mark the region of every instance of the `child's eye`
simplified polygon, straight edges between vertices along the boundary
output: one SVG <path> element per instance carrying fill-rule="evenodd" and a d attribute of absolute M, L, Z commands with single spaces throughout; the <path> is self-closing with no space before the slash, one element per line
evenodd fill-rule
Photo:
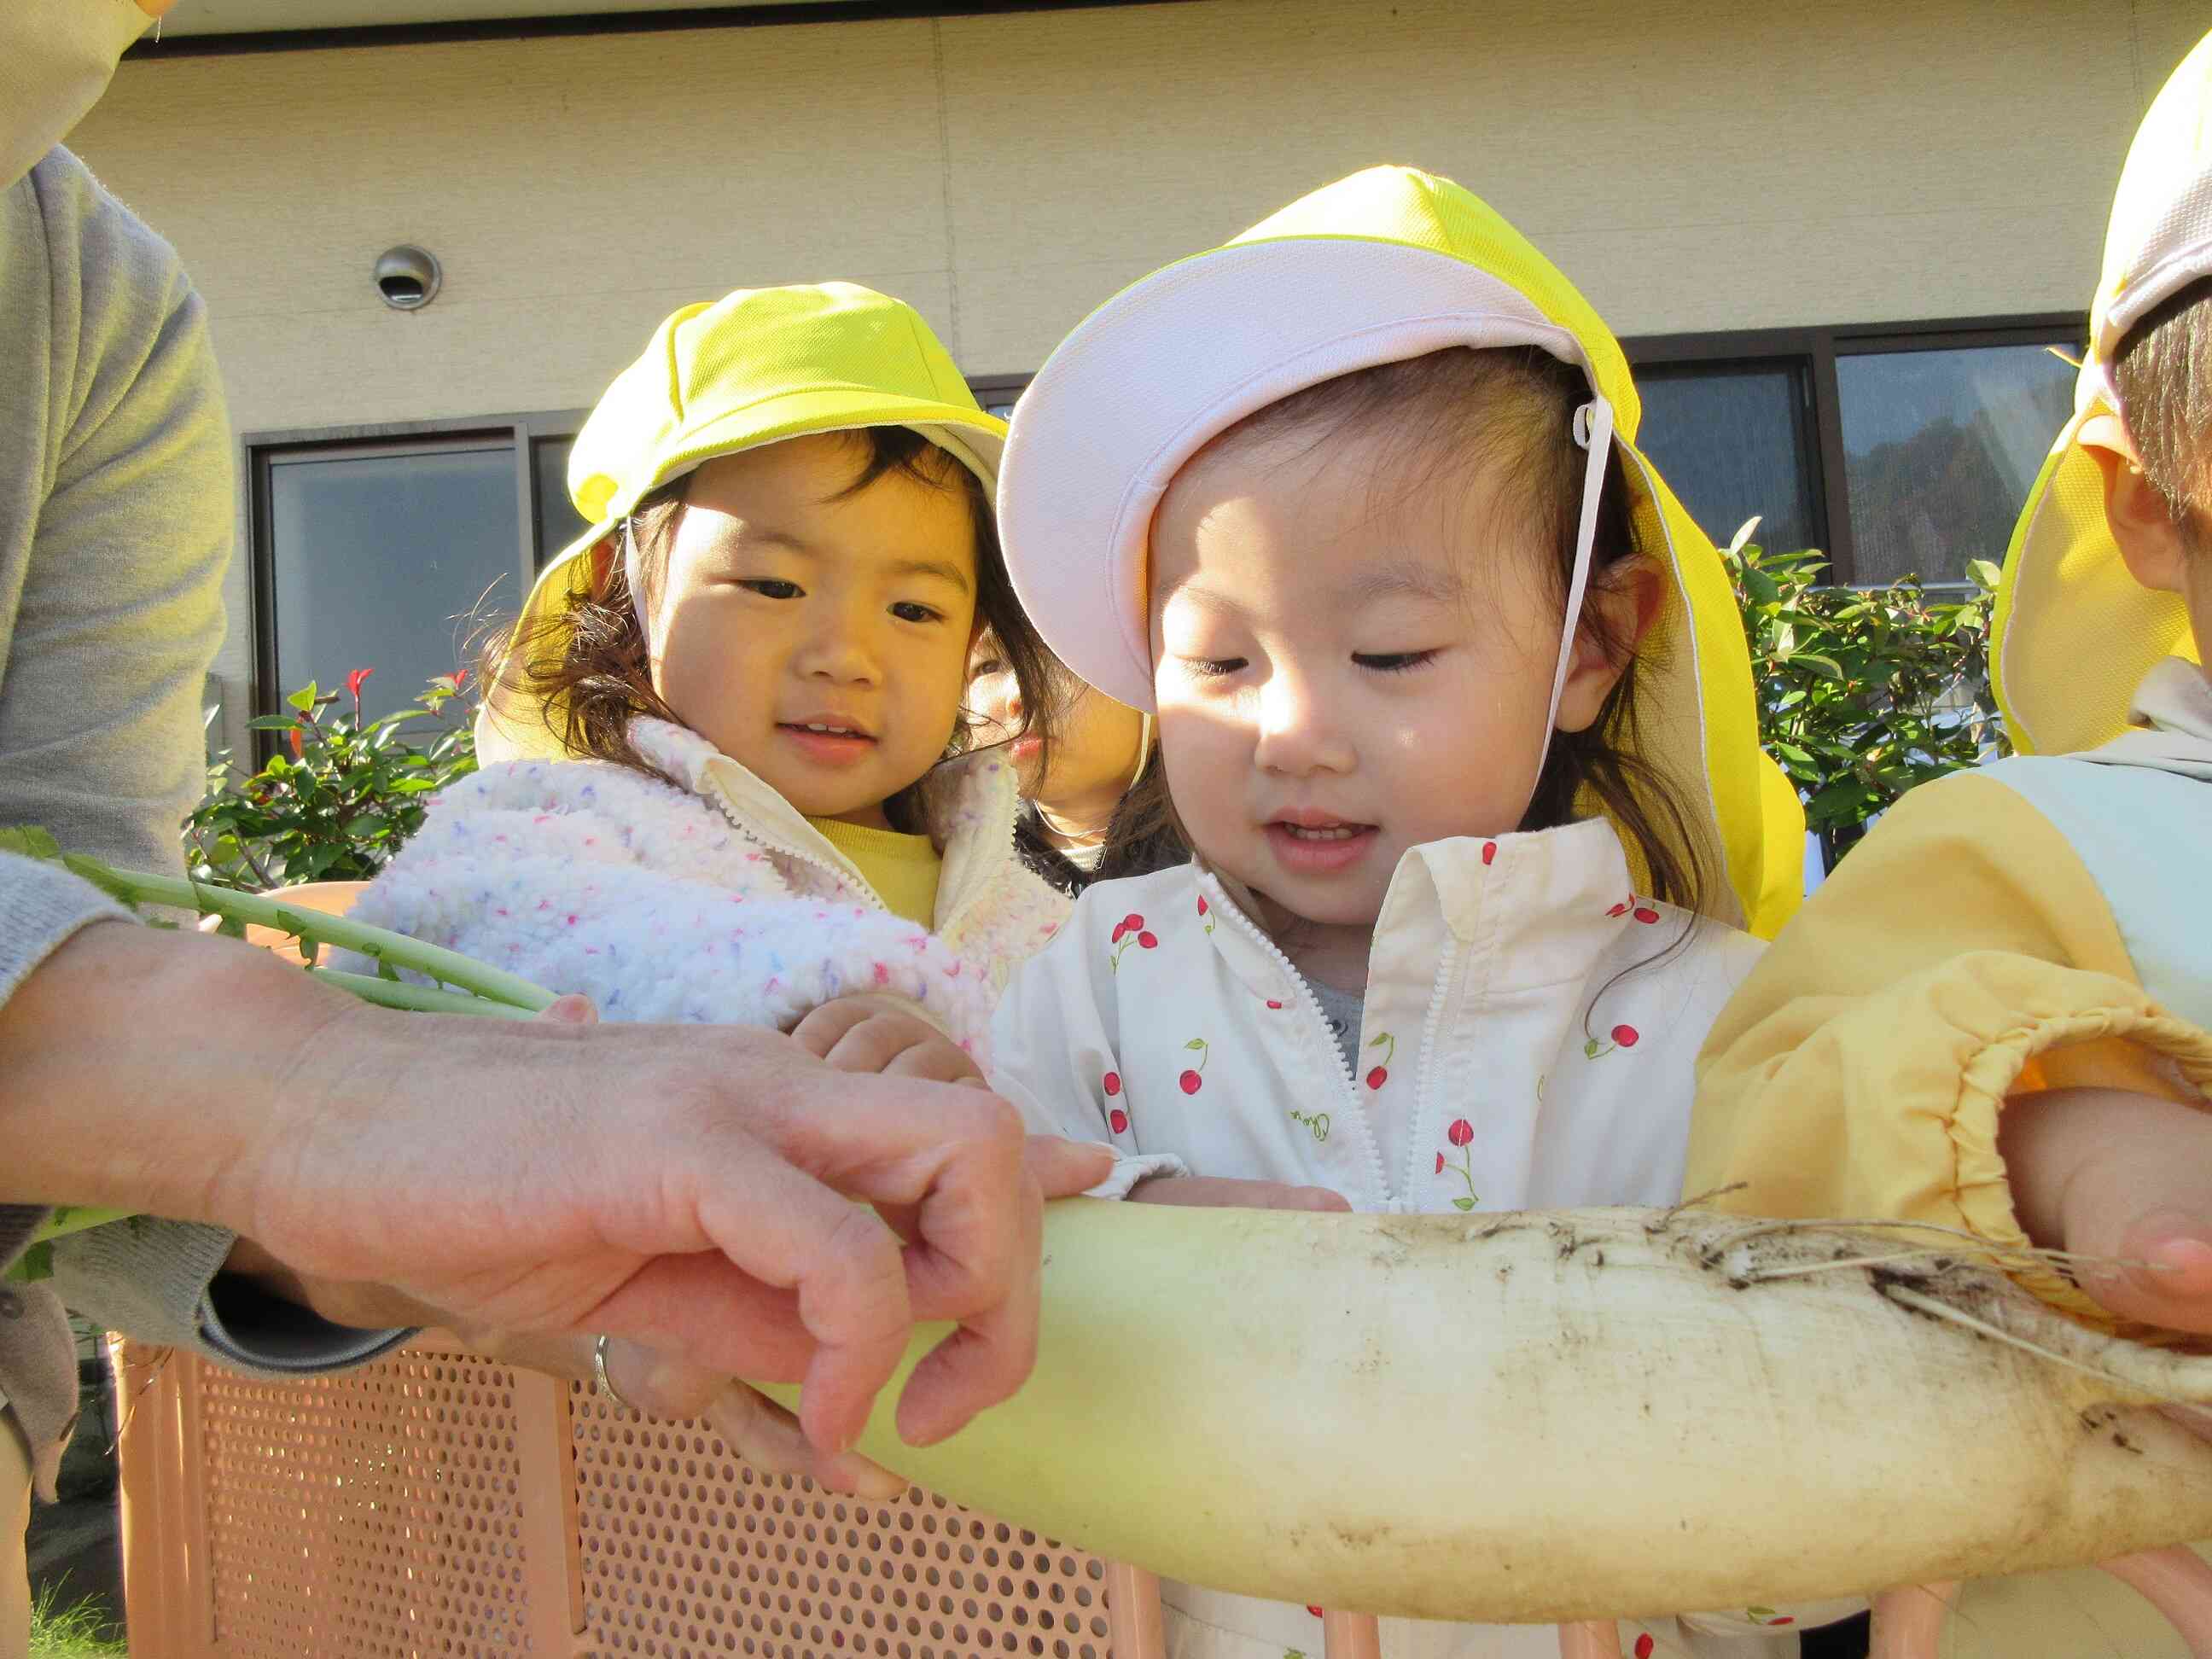
<path fill-rule="evenodd" d="M 1187 672 L 1195 678 L 1224 678 L 1239 672 L 1247 665 L 1248 659 L 1242 658 L 1210 659 L 1198 658 L 1185 658 L 1184 662 Z"/>
<path fill-rule="evenodd" d="M 1432 660 L 1438 655 L 1438 650 L 1433 648 L 1413 652 L 1389 653 L 1353 653 L 1352 661 L 1362 668 L 1385 672 L 1402 672 L 1421 666 Z"/>
<path fill-rule="evenodd" d="M 942 619 L 942 613 L 933 607 L 916 602 L 896 602 L 890 608 L 893 615 L 903 621 L 913 623 L 925 623 Z"/>
<path fill-rule="evenodd" d="M 1006 664 L 995 659 L 988 659 L 974 665 L 970 672 L 970 679 L 988 678 L 1005 672 Z"/>
<path fill-rule="evenodd" d="M 802 596 L 802 590 L 794 583 L 786 580 L 769 579 L 743 580 L 738 586 L 775 601 L 793 599 Z"/>

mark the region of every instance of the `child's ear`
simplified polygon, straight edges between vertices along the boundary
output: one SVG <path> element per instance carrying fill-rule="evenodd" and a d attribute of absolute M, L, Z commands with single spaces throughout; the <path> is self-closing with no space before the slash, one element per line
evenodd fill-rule
<path fill-rule="evenodd" d="M 619 556 L 619 541 L 617 536 L 610 535 L 594 544 L 586 556 L 590 559 L 592 574 L 591 592 L 595 599 L 603 601 L 609 589 L 616 562 Z"/>
<path fill-rule="evenodd" d="M 1557 726 L 1562 731 L 1580 732 L 1593 725 L 1663 606 L 1667 586 L 1666 574 L 1653 560 L 1638 556 L 1617 561 L 1592 580 L 1585 593 L 1583 625 L 1577 630 L 1572 657 L 1561 696 Z M 1618 654 L 1607 651 L 1609 641 Z"/>
<path fill-rule="evenodd" d="M 2100 411 L 2084 422 L 2077 441 L 2102 476 L 2107 525 L 2132 576 L 2147 589 L 2184 593 L 2188 551 L 2168 502 L 2145 476 L 2123 421 L 2109 411 Z"/>

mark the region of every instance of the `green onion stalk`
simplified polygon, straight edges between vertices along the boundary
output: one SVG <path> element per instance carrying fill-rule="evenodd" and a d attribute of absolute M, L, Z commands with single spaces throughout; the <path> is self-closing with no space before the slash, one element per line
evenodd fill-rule
<path fill-rule="evenodd" d="M 0 829 L 0 849 L 59 864 L 134 911 L 149 905 L 219 918 L 218 933 L 242 938 L 248 925 L 267 928 L 294 939 L 310 976 L 374 1004 L 401 1010 L 516 1019 L 533 1019 L 556 1000 L 554 992 L 457 952 L 401 934 L 285 903 L 279 892 L 253 893 L 217 884 L 120 870 L 84 855 L 64 854 L 49 834 L 37 829 Z M 52 1241 L 69 1234 L 132 1218 L 126 1212 L 95 1206 L 57 1206 L 33 1236 L 32 1243 L 0 1277 L 24 1282 L 51 1276 Z M 347 972 L 319 965 L 325 948 L 351 951 L 374 963 L 374 974 Z M 419 975 L 429 984 L 400 978 L 402 969 Z"/>

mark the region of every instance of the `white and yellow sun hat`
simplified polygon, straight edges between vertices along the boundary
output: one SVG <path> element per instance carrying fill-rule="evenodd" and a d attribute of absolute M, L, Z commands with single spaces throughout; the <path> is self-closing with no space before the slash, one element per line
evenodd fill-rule
<path fill-rule="evenodd" d="M 2115 198 L 2091 319 L 2088 351 L 2077 382 L 2075 412 L 2039 474 L 2009 544 L 1992 623 L 1991 663 L 1994 688 L 2015 746 L 2024 753 L 2060 754 L 2098 747 L 2126 729 L 2135 693 L 2148 669 L 2169 654 L 2201 659 L 2182 598 L 2143 588 L 2128 572 L 2106 525 L 2101 473 L 2078 441 L 2084 423 L 2102 410 L 2124 415 L 2112 381 L 2112 362 L 2126 334 L 2166 299 L 2212 274 L 2212 34 L 2183 60 L 2154 101 L 2132 143 Z"/>
<path fill-rule="evenodd" d="M 1577 418 L 1577 437 L 1601 463 L 1609 441 L 1625 461 L 1637 543 L 1668 575 L 1668 599 L 1645 646 L 1637 693 L 1645 758 L 1678 787 L 1692 812 L 1694 845 L 1678 851 L 1726 879 L 1708 908 L 1771 938 L 1801 898 L 1805 833 L 1798 795 L 1759 746 L 1750 663 L 1738 608 L 1719 556 L 1634 444 L 1641 407 L 1625 357 L 1610 331 L 1569 282 L 1498 213 L 1455 183 L 1403 167 L 1362 172 L 1303 198 L 1220 248 L 1168 266 L 1111 299 L 1060 343 L 1015 408 L 1000 492 L 1000 527 L 1016 590 L 1048 644 L 1076 673 L 1109 696 L 1146 711 L 1154 707 L 1146 587 L 1149 535 L 1155 511 L 1171 479 L 1202 446 L 1239 420 L 1304 387 L 1362 368 L 1456 346 L 1534 345 L 1588 374 L 1594 397 Z M 1601 466 L 1594 464 L 1585 491 L 1577 571 L 1568 598 L 1569 629 L 1581 605 Z"/>
<path fill-rule="evenodd" d="M 571 501 L 592 527 L 546 564 L 526 600 L 517 636 L 538 640 L 540 654 L 550 647 L 537 624 L 588 591 L 597 574 L 592 554 L 651 491 L 717 457 L 810 434 L 882 426 L 908 427 L 960 461 L 980 478 L 988 498 L 995 490 L 1006 426 L 979 406 L 949 353 L 911 306 L 861 286 L 834 282 L 736 291 L 713 303 L 686 306 L 661 322 L 641 356 L 617 378 L 590 415 L 571 449 L 568 476 Z M 512 658 L 489 682 L 475 725 L 478 755 L 483 761 L 567 757 L 560 709 L 531 691 Z"/>

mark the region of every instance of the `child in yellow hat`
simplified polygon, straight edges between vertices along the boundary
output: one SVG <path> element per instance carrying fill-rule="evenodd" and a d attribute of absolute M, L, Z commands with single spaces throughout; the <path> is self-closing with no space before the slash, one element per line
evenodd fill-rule
<path fill-rule="evenodd" d="M 2016 527 L 1998 600 L 1992 659 L 2017 757 L 1914 792 L 1845 860 L 1727 1008 L 1705 1055 L 1686 1186 L 1747 1213 L 1901 1218 L 1962 1230 L 2008 1253 L 2038 1244 L 2139 1265 L 2021 1270 L 2023 1285 L 2087 1322 L 2139 1337 L 2212 1332 L 2212 890 L 2201 868 L 2212 841 L 2212 689 L 2197 663 L 2212 611 L 2212 36 L 2186 58 L 2153 104 L 2131 148 L 2115 201 L 2074 416 L 2060 436 Z M 2117 1585 L 2075 1573 L 1970 1592 L 1952 1633 L 1959 1653 L 2183 1653 L 2179 1638 Z M 2185 1551 L 2164 1563 L 2203 1601 L 2212 1579 Z"/>
<path fill-rule="evenodd" d="M 970 647 L 987 628 L 1028 695 L 1030 732 L 1048 736 L 1048 661 L 1008 583 L 990 504 L 1005 428 L 977 405 L 943 347 L 909 306 L 849 283 L 739 291 L 672 314 L 599 403 L 571 452 L 570 493 L 593 527 L 543 572 L 514 631 L 488 657 L 477 774 L 446 791 L 419 833 L 362 896 L 356 915 L 508 967 L 555 990 L 590 995 L 605 1018 L 793 1025 L 820 1052 L 845 1041 L 934 1076 L 973 1073 L 1000 985 L 1055 929 L 1067 905 L 1015 856 L 1016 769 L 976 736 L 963 706 Z M 912 1018 L 854 1037 L 853 1028 L 887 1005 Z"/>
<path fill-rule="evenodd" d="M 1720 559 L 1636 447 L 1638 395 L 1615 338 L 1568 282 L 1492 210 L 1448 179 L 1382 167 L 1316 191 L 1223 247 L 1161 270 L 1107 303 L 1058 348 L 1016 408 L 1000 498 L 1014 580 L 1053 651 L 1091 686 L 1158 719 L 1152 803 L 1196 854 L 1190 865 L 1088 888 L 1059 938 L 1017 975 L 994 1022 L 994 1083 L 1043 1132 L 1111 1142 L 1121 1157 L 1102 1194 L 1144 1201 L 1446 1213 L 1676 1199 L 1698 1042 L 1760 947 L 1742 925 L 1778 926 L 1802 871 L 1802 818 L 1757 746 L 1748 655 Z M 1170 1651 L 1208 1659 L 1268 1659 L 1321 1646 L 1316 1610 L 1170 1584 Z M 1391 1655 L 1556 1655 L 1552 1630 L 1389 1623 Z M 1735 1609 L 1701 1622 L 1741 1634 L 1850 1610 Z M 1707 1639 L 1668 1622 L 1626 1632 L 1628 1650 L 1699 1650 Z"/>

